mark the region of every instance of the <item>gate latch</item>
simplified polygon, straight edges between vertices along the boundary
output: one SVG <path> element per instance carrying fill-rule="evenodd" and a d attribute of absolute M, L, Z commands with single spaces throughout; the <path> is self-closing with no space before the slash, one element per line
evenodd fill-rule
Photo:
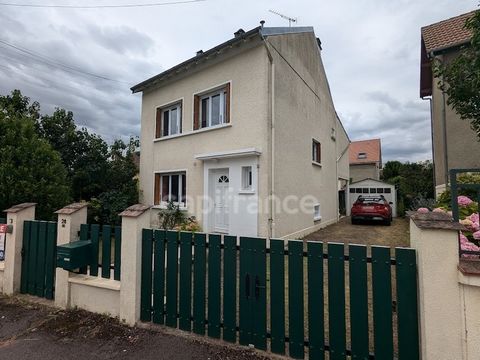
<path fill-rule="evenodd" d="M 256 276 L 255 279 L 255 296 L 257 300 L 258 300 L 260 293 L 260 289 L 264 289 L 267 287 L 260 285 L 260 281 L 258 276 Z"/>

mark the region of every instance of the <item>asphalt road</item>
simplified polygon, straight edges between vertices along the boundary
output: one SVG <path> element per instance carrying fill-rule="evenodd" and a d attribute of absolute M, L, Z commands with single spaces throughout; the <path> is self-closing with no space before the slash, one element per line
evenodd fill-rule
<path fill-rule="evenodd" d="M 210 341 L 204 338 L 162 328 L 153 330 L 127 327 L 110 318 L 78 310 L 64 311 L 40 304 L 30 302 L 24 298 L 9 298 L 0 296 L 0 359 L 19 360 L 30 360 L 43 359 L 58 360 L 117 359 L 174 359 L 229 359 L 233 360 L 250 359 L 256 360 L 271 358 L 248 348 Z"/>

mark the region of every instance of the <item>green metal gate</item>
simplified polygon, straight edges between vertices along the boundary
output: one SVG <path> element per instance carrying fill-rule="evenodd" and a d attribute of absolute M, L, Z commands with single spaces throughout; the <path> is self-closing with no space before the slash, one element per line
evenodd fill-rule
<path fill-rule="evenodd" d="M 370 257 L 366 246 L 313 242 L 271 240 L 268 248 L 266 239 L 209 234 L 144 229 L 142 247 L 141 301 L 141 320 L 161 324 L 244 345 L 252 344 L 257 348 L 301 359 L 308 353 L 308 359 L 324 359 L 327 353 L 330 359 L 419 359 L 416 257 L 414 249 L 399 248 L 371 247 Z"/>
<path fill-rule="evenodd" d="M 24 225 L 22 255 L 21 280 L 21 284 L 20 293 L 27 294 L 52 299 L 54 298 L 54 294 L 56 254 L 57 222 L 37 221 L 25 221 Z"/>

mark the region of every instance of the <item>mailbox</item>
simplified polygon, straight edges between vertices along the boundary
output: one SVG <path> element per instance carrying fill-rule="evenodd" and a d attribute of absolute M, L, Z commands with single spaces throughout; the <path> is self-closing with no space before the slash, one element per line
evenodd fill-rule
<path fill-rule="evenodd" d="M 57 267 L 63 268 L 65 270 L 70 271 L 90 265 L 92 257 L 92 246 L 91 241 L 77 241 L 66 244 L 57 246 Z"/>

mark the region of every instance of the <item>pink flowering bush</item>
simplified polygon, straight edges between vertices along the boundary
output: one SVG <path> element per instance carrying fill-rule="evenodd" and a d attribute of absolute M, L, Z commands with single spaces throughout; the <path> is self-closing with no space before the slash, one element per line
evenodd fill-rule
<path fill-rule="evenodd" d="M 429 213 L 429 209 L 424 207 L 422 207 L 416 210 L 418 211 L 416 212 L 421 213 Z"/>
<path fill-rule="evenodd" d="M 458 196 L 457 201 L 459 206 L 464 207 L 466 207 L 472 204 L 474 202 L 469 197 L 461 195 L 462 196 Z"/>

